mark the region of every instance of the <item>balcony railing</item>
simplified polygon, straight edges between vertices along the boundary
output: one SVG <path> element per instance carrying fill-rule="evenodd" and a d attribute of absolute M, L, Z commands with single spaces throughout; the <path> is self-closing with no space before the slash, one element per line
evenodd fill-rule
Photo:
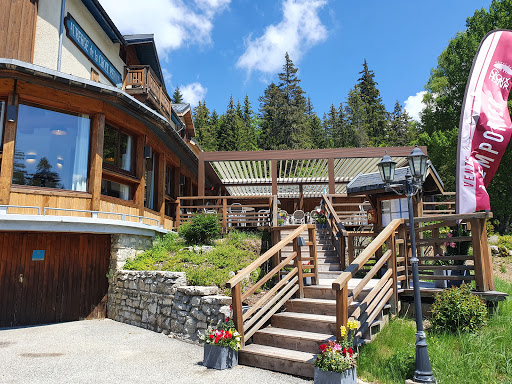
<path fill-rule="evenodd" d="M 143 94 L 147 96 L 153 104 L 157 107 L 158 111 L 169 119 L 171 115 L 171 101 L 165 90 L 163 89 L 162 85 L 153 71 L 150 66 L 144 65 L 129 66 L 125 70 L 125 78 L 123 84 L 123 90 L 130 94 Z"/>

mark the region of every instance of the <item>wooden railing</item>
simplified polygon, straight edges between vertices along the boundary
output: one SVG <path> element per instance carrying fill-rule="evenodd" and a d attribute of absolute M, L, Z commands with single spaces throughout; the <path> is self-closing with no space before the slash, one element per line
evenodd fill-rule
<path fill-rule="evenodd" d="M 201 196 L 197 197 L 178 197 L 177 204 L 176 225 L 178 229 L 181 224 L 186 222 L 197 213 L 218 214 L 219 223 L 225 232 L 231 229 L 240 228 L 266 226 L 270 225 L 272 202 L 276 200 L 271 196 L 254 196 L 249 197 L 245 196 Z"/>
<path fill-rule="evenodd" d="M 134 65 L 126 68 L 125 78 L 123 84 L 123 90 L 129 93 L 142 93 L 146 94 L 152 98 L 152 102 L 158 107 L 159 111 L 163 113 L 169 119 L 171 115 L 171 101 L 157 77 L 149 65 Z"/>
<path fill-rule="evenodd" d="M 451 214 L 455 213 L 455 192 L 446 192 L 443 194 L 434 196 L 435 201 L 431 202 L 423 201 L 423 216 L 435 215 L 446 214 Z"/>
<path fill-rule="evenodd" d="M 342 222 L 345 227 L 359 227 L 368 225 L 367 216 L 366 211 L 372 206 L 366 201 L 365 203 L 364 197 L 349 197 L 345 195 L 323 194 L 322 197 L 325 201 L 329 201 L 334 211 L 337 213 L 338 219 Z"/>
<path fill-rule="evenodd" d="M 349 305 L 355 300 L 368 284 L 382 269 L 386 264 L 387 270 L 376 282 L 352 314 L 350 320 L 358 320 L 360 325 L 355 338 L 360 338 L 367 327 L 372 323 L 392 297 L 395 306 L 398 300 L 396 261 L 397 255 L 395 233 L 402 223 L 403 219 L 394 219 L 341 274 L 332 284 L 332 288 L 336 291 L 336 317 L 337 337 L 339 337 L 340 325 L 346 325 L 349 319 L 348 314 Z M 387 249 L 361 280 L 356 287 L 349 292 L 348 283 L 368 262 L 378 251 L 382 251 L 382 247 L 386 244 Z"/>
<path fill-rule="evenodd" d="M 417 237 L 417 254 L 420 261 L 419 266 L 420 280 L 475 281 L 476 291 L 483 291 L 494 290 L 494 283 L 492 267 L 492 259 L 488 242 L 485 223 L 487 219 L 492 218 L 492 212 L 483 212 L 483 213 L 448 215 L 430 215 L 426 217 L 415 218 L 415 222 L 420 226 L 416 229 Z M 449 237 L 447 227 L 454 227 L 458 225 L 463 227 L 467 235 Z M 443 271 L 458 272 L 458 275 L 436 274 L 436 271 Z M 460 251 L 449 255 L 445 254 L 446 248 L 453 248 L 453 252 Z M 447 262 L 451 265 L 436 265 L 436 262 Z M 470 256 L 467 251 L 472 244 L 473 252 Z M 411 272 L 410 265 L 407 269 L 409 280 Z M 460 252 L 464 247 L 466 251 Z"/>
<path fill-rule="evenodd" d="M 341 269 L 344 270 L 346 266 L 346 255 L 345 251 L 346 247 L 346 239 L 348 235 L 348 232 L 345 228 L 333 206 L 330 198 L 326 195 L 322 193 L 322 203 L 321 205 L 325 212 L 325 215 L 327 219 L 327 223 L 332 242 L 335 246 L 336 252 L 339 258 L 340 262 Z"/>
<path fill-rule="evenodd" d="M 227 287 L 231 289 L 232 295 L 233 319 L 236 328 L 241 335 L 242 346 L 256 332 L 295 294 L 303 299 L 303 278 L 318 275 L 317 267 L 316 242 L 315 226 L 310 224 L 301 225 L 244 269 L 226 283 Z M 281 250 L 290 243 L 293 243 L 293 252 L 283 260 L 273 265 L 271 270 L 255 284 L 246 291 L 242 293 L 242 283 L 250 274 L 269 260 L 274 260 Z M 242 303 L 265 284 L 277 276 L 277 283 L 243 314 Z M 304 244 L 310 247 L 310 265 L 302 265 L 306 258 L 302 258 L 299 237 L 307 229 L 310 240 Z"/>

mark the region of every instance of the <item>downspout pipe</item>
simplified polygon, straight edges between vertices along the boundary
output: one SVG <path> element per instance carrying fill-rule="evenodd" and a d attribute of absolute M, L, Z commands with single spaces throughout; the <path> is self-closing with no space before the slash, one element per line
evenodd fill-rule
<path fill-rule="evenodd" d="M 61 11 L 60 20 L 59 41 L 58 56 L 57 67 L 57 71 L 61 72 L 61 68 L 62 48 L 63 42 L 64 24 L 65 4 L 65 0 L 61 0 Z"/>

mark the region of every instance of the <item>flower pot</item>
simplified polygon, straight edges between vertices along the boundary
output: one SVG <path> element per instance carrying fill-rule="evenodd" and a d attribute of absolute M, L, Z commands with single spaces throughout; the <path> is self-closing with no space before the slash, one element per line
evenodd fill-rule
<path fill-rule="evenodd" d="M 304 277 L 303 280 L 303 285 L 306 286 L 310 286 L 312 285 L 312 281 L 311 277 Z"/>
<path fill-rule="evenodd" d="M 324 371 L 317 367 L 314 367 L 314 384 L 357 384 L 357 380 L 356 367 L 350 369 L 341 373 L 329 371 Z"/>
<path fill-rule="evenodd" d="M 227 368 L 231 368 L 238 365 L 238 352 L 228 347 L 216 345 L 208 344 L 204 344 L 204 350 L 203 365 L 209 368 L 213 368 L 215 369 L 222 370 Z"/>
<path fill-rule="evenodd" d="M 435 288 L 440 288 L 445 289 L 449 287 L 448 282 L 450 281 L 446 280 L 434 280 Z M 433 270 L 433 275 L 436 276 L 451 276 L 451 275 L 453 271 L 449 270 Z"/>

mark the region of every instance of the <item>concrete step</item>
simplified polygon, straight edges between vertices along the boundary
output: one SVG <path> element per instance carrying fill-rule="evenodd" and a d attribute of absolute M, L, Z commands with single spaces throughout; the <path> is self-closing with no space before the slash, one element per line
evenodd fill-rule
<path fill-rule="evenodd" d="M 289 312 L 282 312 L 272 316 L 271 321 L 272 328 L 273 327 L 292 329 L 308 332 L 316 332 L 328 334 L 336 334 L 336 316 Z"/>
<path fill-rule="evenodd" d="M 306 332 L 297 330 L 271 327 L 268 327 L 255 333 L 253 337 L 253 343 L 263 345 L 292 350 L 313 353 L 318 353 L 318 346 L 331 340 L 335 341 L 335 335 L 312 332 Z"/>
<path fill-rule="evenodd" d="M 316 355 L 313 353 L 303 352 L 252 343 L 239 351 L 239 364 L 246 365 L 271 370 L 290 374 L 300 376 L 312 378 L 314 371 L 314 360 Z"/>

